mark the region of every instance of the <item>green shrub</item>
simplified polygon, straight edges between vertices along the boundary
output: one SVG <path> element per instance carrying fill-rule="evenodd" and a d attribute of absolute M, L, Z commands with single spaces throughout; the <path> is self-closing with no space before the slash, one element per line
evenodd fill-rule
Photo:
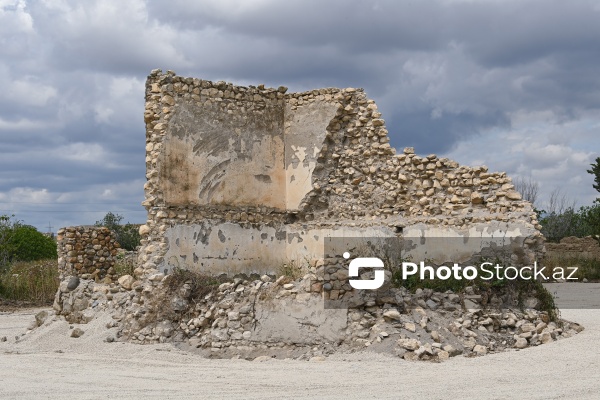
<path fill-rule="evenodd" d="M 0 297 L 9 300 L 18 301 L 22 301 L 39 305 L 47 305 L 52 304 L 55 294 L 58 289 L 59 282 L 58 267 L 56 258 L 51 260 L 42 260 L 27 262 L 16 262 L 12 264 L 4 272 L 0 273 Z"/>
<path fill-rule="evenodd" d="M 24 261 L 31 261 L 45 259 L 57 258 L 57 251 L 56 242 L 51 238 L 39 232 L 35 227 L 27 225 L 21 225 L 16 227 L 9 241 L 13 250 L 13 260 Z"/>
<path fill-rule="evenodd" d="M 0 215 L 0 269 L 7 268 L 11 262 L 18 261 L 29 261 L 56 258 L 57 254 L 56 243 L 53 238 L 47 236 L 39 232 L 35 227 L 22 224 L 22 222 L 5 215 Z"/>

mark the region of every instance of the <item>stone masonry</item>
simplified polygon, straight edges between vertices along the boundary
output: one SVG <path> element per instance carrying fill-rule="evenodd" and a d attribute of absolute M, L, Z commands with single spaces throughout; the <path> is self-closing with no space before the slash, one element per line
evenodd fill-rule
<path fill-rule="evenodd" d="M 486 166 L 466 167 L 451 160 L 433 155 L 420 157 L 409 147 L 399 154 L 390 146 L 387 130 L 375 103 L 360 89 L 322 89 L 301 93 L 288 93 L 286 88 L 245 87 L 179 76 L 154 69 L 147 79 L 145 113 L 147 182 L 145 187 L 148 221 L 139 229 L 143 239 L 136 276 L 148 276 L 157 272 L 168 273 L 176 267 L 211 274 L 271 274 L 290 260 L 317 260 L 323 257 L 323 239 L 330 236 L 415 237 L 474 237 L 501 236 L 520 239 L 529 263 L 536 259 L 544 245 L 532 204 L 523 200 L 505 173 L 489 172 Z"/>
<path fill-rule="evenodd" d="M 596 259 L 600 259 L 600 244 L 597 239 L 590 236 L 581 238 L 575 237 L 566 237 L 561 240 L 560 243 L 546 243 L 546 248 L 549 254 L 565 257 L 572 257 L 576 258 L 578 257 Z"/>
<path fill-rule="evenodd" d="M 117 252 L 120 246 L 116 240 L 115 234 L 106 227 L 83 226 L 61 228 L 58 232 L 57 241 L 59 258 L 58 262 L 61 279 L 70 276 L 76 276 L 85 279 L 92 279 L 106 283 L 115 282 L 117 277 L 114 268 Z"/>

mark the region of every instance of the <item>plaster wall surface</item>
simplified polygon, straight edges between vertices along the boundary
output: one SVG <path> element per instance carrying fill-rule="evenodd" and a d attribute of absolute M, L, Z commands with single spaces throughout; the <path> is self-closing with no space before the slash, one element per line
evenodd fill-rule
<path fill-rule="evenodd" d="M 443 236 L 463 239 L 456 249 L 440 247 L 439 256 L 465 257 L 481 244 L 481 237 L 508 238 L 511 246 L 522 247 L 523 259 L 534 260 L 543 249 L 544 242 L 533 206 L 521 198 L 504 172 L 491 172 L 484 166 L 468 167 L 435 155 L 419 156 L 409 147 L 399 154 L 390 146 L 385 123 L 374 102 L 360 89 L 327 88 L 300 93 L 286 93 L 287 88 L 246 87 L 179 76 L 156 70 L 149 75 L 146 86 L 146 200 L 142 203 L 148 209 L 148 221 L 140 229 L 142 244 L 139 260 L 143 273 L 149 275 L 158 270 L 170 272 L 177 267 L 197 270 L 208 274 L 273 273 L 284 263 L 291 260 L 318 260 L 324 258 L 324 239 L 331 236 L 364 237 L 413 237 L 431 241 Z"/>
<path fill-rule="evenodd" d="M 302 200 L 313 188 L 312 174 L 317 164 L 317 157 L 322 150 L 325 140 L 327 127 L 335 116 L 338 106 L 330 102 L 318 101 L 292 109 L 290 105 L 286 105 L 285 120 L 285 154 L 286 188 L 287 210 L 298 210 Z"/>
<path fill-rule="evenodd" d="M 188 101 L 181 101 L 175 105 L 173 115 L 167 128 L 161 166 L 161 187 L 167 205 L 262 205 L 285 210 L 285 184 L 283 122 L 283 105 L 281 101 L 246 102 L 237 106 L 235 102 L 205 102 L 201 108 Z"/>

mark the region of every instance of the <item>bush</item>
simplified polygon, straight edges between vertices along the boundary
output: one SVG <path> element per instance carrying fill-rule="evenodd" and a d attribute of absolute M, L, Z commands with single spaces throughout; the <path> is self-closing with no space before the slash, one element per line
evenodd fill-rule
<path fill-rule="evenodd" d="M 18 261 L 30 261 L 54 258 L 57 258 L 57 252 L 56 243 L 53 238 L 47 236 L 39 232 L 35 227 L 23 224 L 3 214 L 0 218 L 0 268 L 7 268 L 11 262 Z"/>
<path fill-rule="evenodd" d="M 109 212 L 108 212 L 103 219 L 95 223 L 96 226 L 103 226 L 109 229 L 115 233 L 117 241 L 122 249 L 133 251 L 140 245 L 141 237 L 139 233 L 139 224 L 132 224 L 128 223 L 124 225 L 121 225 L 121 221 L 123 220 L 123 216 Z"/>
<path fill-rule="evenodd" d="M 24 261 L 32 261 L 46 259 L 57 258 L 57 251 L 56 242 L 51 238 L 41 233 L 34 227 L 26 225 L 21 225 L 16 227 L 9 241 L 13 250 L 13 260 Z"/>
<path fill-rule="evenodd" d="M 55 294 L 58 289 L 59 281 L 57 259 L 51 260 L 41 260 L 29 262 L 16 262 L 0 274 L 0 297 L 8 300 L 29 302 L 38 305 L 48 305 L 52 304 Z"/>

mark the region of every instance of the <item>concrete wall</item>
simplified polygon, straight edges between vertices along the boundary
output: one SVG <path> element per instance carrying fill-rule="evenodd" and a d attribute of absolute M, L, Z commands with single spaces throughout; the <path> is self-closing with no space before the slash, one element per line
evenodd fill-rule
<path fill-rule="evenodd" d="M 314 260 L 322 258 L 325 238 L 337 235 L 388 237 L 418 235 L 422 237 L 449 236 L 474 239 L 488 232 L 507 237 L 522 236 L 523 254 L 534 260 L 544 244 L 532 205 L 522 200 L 506 174 L 489 172 L 485 166 L 469 167 L 432 155 L 420 157 L 409 147 L 399 154 L 390 146 L 384 122 L 374 102 L 360 89 L 322 89 L 301 93 L 286 93 L 286 88 L 245 87 L 178 76 L 156 70 L 149 75 L 146 87 L 147 181 L 145 186 L 148 221 L 140 229 L 143 238 L 139 274 L 149 274 L 157 270 L 169 272 L 177 267 L 217 274 L 273 273 L 288 260 Z"/>

